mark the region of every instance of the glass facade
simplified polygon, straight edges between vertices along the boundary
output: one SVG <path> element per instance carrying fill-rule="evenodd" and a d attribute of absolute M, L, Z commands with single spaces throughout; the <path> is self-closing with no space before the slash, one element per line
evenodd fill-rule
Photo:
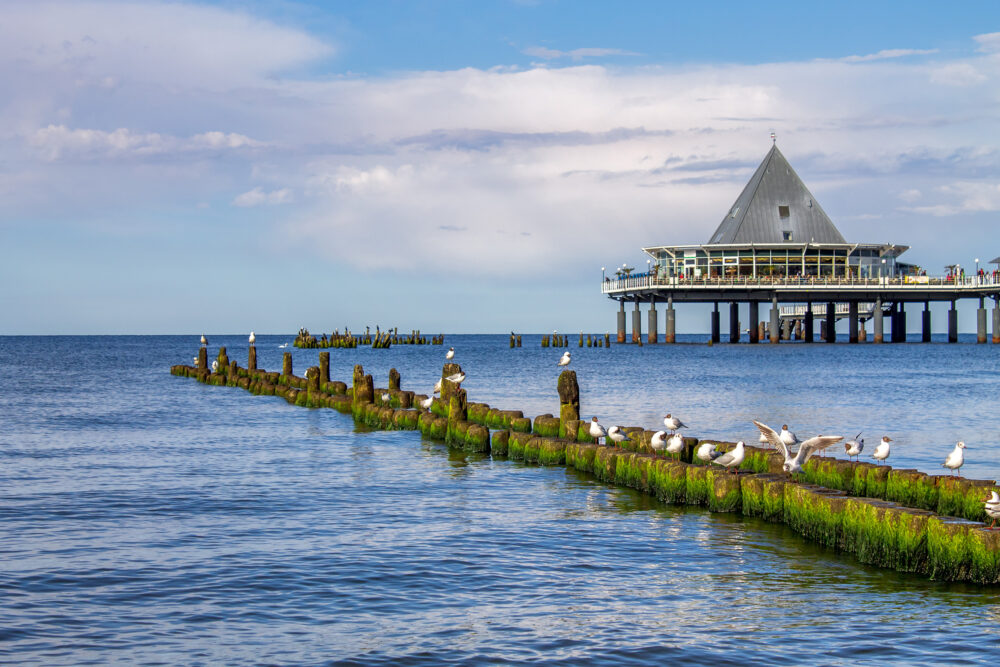
<path fill-rule="evenodd" d="M 665 277 L 683 277 L 691 279 L 764 278 L 769 276 L 787 278 L 873 278 L 896 275 L 908 265 L 897 264 L 896 258 L 906 247 L 869 244 L 782 244 L 763 246 L 721 246 L 715 245 L 650 248 L 645 250 L 656 260 L 656 274 Z"/>

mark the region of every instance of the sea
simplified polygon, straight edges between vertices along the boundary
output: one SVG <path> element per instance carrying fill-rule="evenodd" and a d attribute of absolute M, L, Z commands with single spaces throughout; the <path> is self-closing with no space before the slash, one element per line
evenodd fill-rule
<path fill-rule="evenodd" d="M 0 663 L 21 665 L 644 664 L 994 664 L 1000 657 L 1000 588 L 952 584 L 860 564 L 851 555 L 814 545 L 782 525 L 693 507 L 672 506 L 562 467 L 542 467 L 454 451 L 415 432 L 367 430 L 337 411 L 289 406 L 285 401 L 169 375 L 170 365 L 193 362 L 200 335 L 181 336 L 0 337 Z M 686 435 L 753 442 L 758 438 L 750 419 L 788 426 L 802 438 L 821 433 L 865 438 L 865 460 L 883 434 L 894 439 L 889 464 L 936 474 L 957 440 L 967 442 L 965 476 L 1000 480 L 1000 348 L 962 335 L 959 343 L 707 345 L 707 336 L 681 336 L 678 345 L 578 347 L 578 334 L 570 334 L 571 366 L 580 381 L 582 418 L 598 417 L 603 424 L 657 428 L 668 411 L 686 422 Z M 523 348 L 510 349 L 504 335 L 446 335 L 444 345 L 330 350 L 332 377 L 348 382 L 357 363 L 384 388 L 390 368 L 400 371 L 403 389 L 428 394 L 452 345 L 471 400 L 534 415 L 557 412 L 558 349 L 540 347 L 540 335 L 523 335 Z M 257 335 L 259 365 L 278 371 L 283 351 L 291 351 L 296 372 L 318 363 L 319 351 L 282 348 L 293 335 Z M 210 359 L 223 344 L 231 357 L 246 365 L 247 336 L 208 334 Z"/>

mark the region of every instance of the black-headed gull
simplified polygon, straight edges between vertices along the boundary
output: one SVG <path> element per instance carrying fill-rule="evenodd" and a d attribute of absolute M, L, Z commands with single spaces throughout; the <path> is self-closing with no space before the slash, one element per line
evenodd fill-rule
<path fill-rule="evenodd" d="M 425 409 L 430 409 L 433 403 L 434 398 L 435 397 L 431 396 L 421 401 L 420 402 L 420 406 Z"/>
<path fill-rule="evenodd" d="M 853 439 L 844 443 L 846 453 L 849 458 L 854 457 L 858 457 L 864 448 L 864 439 L 860 438 L 861 432 Z"/>
<path fill-rule="evenodd" d="M 463 371 L 449 376 L 445 379 L 450 382 L 456 384 L 460 384 L 466 379 L 466 375 Z"/>
<path fill-rule="evenodd" d="M 213 372 L 217 372 L 219 367 L 219 363 L 218 360 L 213 360 L 211 365 L 212 371 Z"/>
<path fill-rule="evenodd" d="M 666 438 L 665 440 L 666 432 L 664 431 L 657 431 L 652 437 L 650 443 L 651 448 L 654 450 L 654 453 L 659 453 L 666 448 Z"/>
<path fill-rule="evenodd" d="M 779 435 L 780 440 L 787 446 L 790 447 L 798 444 L 799 440 L 795 434 L 788 430 L 787 424 L 783 424 L 782 429 Z"/>
<path fill-rule="evenodd" d="M 993 529 L 995 526 L 996 520 L 1000 518 L 1000 496 L 995 490 L 991 490 L 991 496 L 983 500 L 985 512 L 992 520 L 991 526 L 988 528 Z"/>
<path fill-rule="evenodd" d="M 942 466 L 950 469 L 953 471 L 958 472 L 964 463 L 964 455 L 963 450 L 967 447 L 963 441 L 958 441 L 951 453 L 947 457 Z"/>
<path fill-rule="evenodd" d="M 455 352 L 453 347 L 451 347 L 446 354 L 446 360 L 450 360 L 454 358 Z"/>
<path fill-rule="evenodd" d="M 699 445 L 695 453 L 696 457 L 700 460 L 707 463 L 723 455 L 717 450 L 715 443 L 706 442 Z"/>
<path fill-rule="evenodd" d="M 626 441 L 632 441 L 628 437 L 626 433 L 622 431 L 620 427 L 616 425 L 609 428 L 607 435 L 614 443 L 619 444 Z"/>
<path fill-rule="evenodd" d="M 601 439 L 606 437 L 608 435 L 608 431 L 598 422 L 598 418 L 594 416 L 589 428 L 589 434 L 596 440 L 598 444 L 601 444 Z"/>
<path fill-rule="evenodd" d="M 893 440 L 887 436 L 883 436 L 880 442 L 873 453 L 873 458 L 880 462 L 886 461 L 890 454 L 890 443 Z"/>
<path fill-rule="evenodd" d="M 663 420 L 664 424 L 668 430 L 672 433 L 681 428 L 686 428 L 686 425 L 684 424 L 677 418 L 668 413 Z"/>
<path fill-rule="evenodd" d="M 803 442 L 794 456 L 790 454 L 788 448 L 781 439 L 778 433 L 768 426 L 755 420 L 752 421 L 758 428 L 778 450 L 784 456 L 783 470 L 787 473 L 802 473 L 802 467 L 815 453 L 843 440 L 843 436 L 828 436 L 818 435 Z"/>
<path fill-rule="evenodd" d="M 672 454 L 680 454 L 684 448 L 684 443 L 683 439 L 680 435 L 675 433 L 667 440 L 666 451 Z"/>
<path fill-rule="evenodd" d="M 734 449 L 719 456 L 711 461 L 714 464 L 722 466 L 728 470 L 732 469 L 732 471 L 738 473 L 737 469 L 744 459 L 745 455 L 745 444 L 742 440 L 738 441 Z"/>

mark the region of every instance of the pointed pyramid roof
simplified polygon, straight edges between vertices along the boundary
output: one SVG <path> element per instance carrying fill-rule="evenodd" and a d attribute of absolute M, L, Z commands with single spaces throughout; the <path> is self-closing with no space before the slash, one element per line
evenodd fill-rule
<path fill-rule="evenodd" d="M 710 239 L 709 244 L 777 243 L 846 243 L 845 239 L 774 144 Z"/>

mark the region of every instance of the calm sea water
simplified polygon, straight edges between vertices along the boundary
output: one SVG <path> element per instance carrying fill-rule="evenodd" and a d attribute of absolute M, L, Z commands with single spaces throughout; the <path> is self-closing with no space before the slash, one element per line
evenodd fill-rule
<path fill-rule="evenodd" d="M 779 525 L 691 508 L 676 508 L 561 468 L 543 468 L 455 453 L 412 432 L 367 432 L 333 410 L 305 410 L 274 399 L 169 376 L 169 365 L 191 361 L 198 337 L 0 337 L 0 663 L 86 664 L 567 663 L 876 663 L 978 664 L 999 659 L 1000 589 L 944 584 L 858 564 L 852 557 L 813 545 Z M 864 433 L 871 449 L 882 432 L 898 441 L 889 462 L 935 473 L 957 439 L 968 442 L 967 476 L 999 477 L 1000 348 L 964 344 L 707 346 L 699 342 L 668 347 L 571 348 L 581 387 L 583 412 L 610 424 L 655 426 L 667 411 L 680 415 L 694 435 L 751 438 L 753 417 L 800 433 Z M 526 336 L 524 349 L 509 350 L 505 336 L 448 336 L 466 373 L 470 399 L 534 414 L 557 411 L 555 351 Z M 440 372 L 444 348 L 398 346 L 388 350 L 331 350 L 332 374 L 347 381 L 354 363 L 362 363 L 383 387 L 390 367 L 400 369 L 404 388 L 426 392 Z M 258 336 L 260 363 L 278 369 L 286 336 Z M 246 338 L 210 336 L 211 354 L 222 344 L 245 365 Z M 292 350 L 297 371 L 316 363 L 318 351 Z"/>

